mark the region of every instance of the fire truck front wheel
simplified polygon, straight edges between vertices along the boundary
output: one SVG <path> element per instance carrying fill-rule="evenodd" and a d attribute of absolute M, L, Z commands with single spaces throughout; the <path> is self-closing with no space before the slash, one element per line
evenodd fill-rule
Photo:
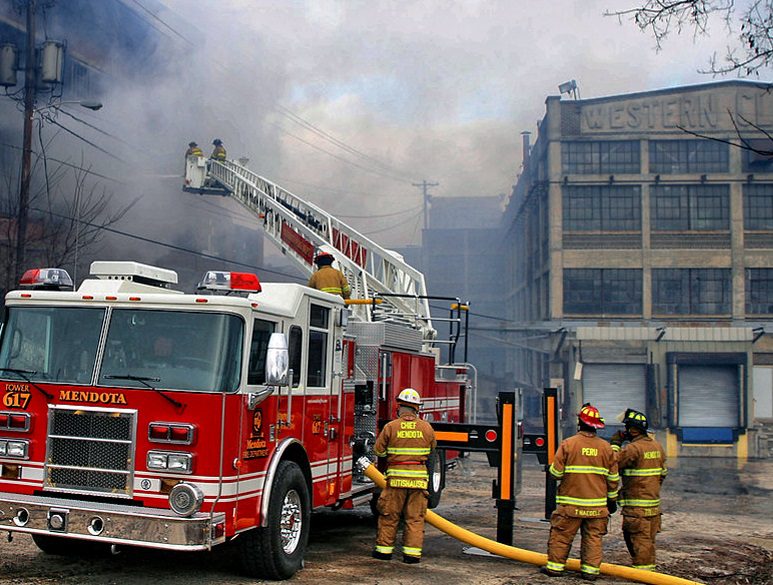
<path fill-rule="evenodd" d="M 304 553 L 308 542 L 310 519 L 310 496 L 305 478 L 299 466 L 292 461 L 284 461 L 278 466 L 271 492 L 268 510 L 267 526 L 247 532 L 240 539 L 240 556 L 244 569 L 250 576 L 279 580 L 291 578 L 302 566 Z"/>

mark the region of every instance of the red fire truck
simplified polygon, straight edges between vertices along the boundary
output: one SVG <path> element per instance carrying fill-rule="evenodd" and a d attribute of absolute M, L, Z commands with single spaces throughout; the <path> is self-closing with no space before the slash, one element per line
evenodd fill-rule
<path fill-rule="evenodd" d="M 395 397 L 405 386 L 420 389 L 427 420 L 463 422 L 471 380 L 464 365 L 441 364 L 422 276 L 391 253 L 233 162 L 212 163 L 212 173 L 245 175 L 219 184 L 236 196 L 246 198 L 269 236 L 310 270 L 309 249 L 326 247 L 349 277 L 357 303 L 347 306 L 339 296 L 288 283 L 259 283 L 256 275 L 209 271 L 193 295 L 175 290 L 177 275 L 171 270 L 130 262 L 93 262 L 90 276 L 75 291 L 65 270 L 53 269 L 28 270 L 19 290 L 8 293 L 0 340 L 0 530 L 28 533 L 45 553 L 66 554 L 89 542 L 189 551 L 206 550 L 231 540 L 239 547 L 245 570 L 252 575 L 277 579 L 290 578 L 302 565 L 312 509 L 347 508 L 372 501 L 375 486 L 352 465 L 359 456 L 372 454 L 372 443 L 380 426 L 395 415 Z M 433 504 L 440 497 L 447 460 L 433 461 Z"/>

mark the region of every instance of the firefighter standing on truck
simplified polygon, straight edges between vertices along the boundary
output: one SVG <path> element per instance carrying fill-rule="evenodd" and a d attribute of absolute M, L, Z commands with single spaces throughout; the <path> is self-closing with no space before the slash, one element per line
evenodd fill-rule
<path fill-rule="evenodd" d="M 424 521 L 427 508 L 429 476 L 426 463 L 436 446 L 435 433 L 430 424 L 417 416 L 422 401 L 417 391 L 411 388 L 406 388 L 400 392 L 397 398 L 398 408 L 398 418 L 387 424 L 377 438 L 375 445 L 376 456 L 387 458 L 386 486 L 381 493 L 377 503 L 379 514 L 376 544 L 371 556 L 380 560 L 391 560 L 398 526 L 401 516 L 404 518 L 403 563 L 420 563 L 424 533 Z"/>
<path fill-rule="evenodd" d="M 575 534 L 581 529 L 581 577 L 592 582 L 599 575 L 602 556 L 602 537 L 606 534 L 609 514 L 615 512 L 619 478 L 616 456 L 609 443 L 597 436 L 596 432 L 605 426 L 597 408 L 586 402 L 578 414 L 578 433 L 562 442 L 549 469 L 551 476 L 560 481 L 556 499 L 557 507 L 552 514 L 546 566 L 541 569 L 543 573 L 553 577 L 562 576 Z"/>
<path fill-rule="evenodd" d="M 309 279 L 307 286 L 332 294 L 337 294 L 346 299 L 350 298 L 351 291 L 350 286 L 346 278 L 340 270 L 332 267 L 334 259 L 331 253 L 324 252 L 319 252 L 315 259 L 318 269 Z"/>
<path fill-rule="evenodd" d="M 622 528 L 625 541 L 632 558 L 632 567 L 644 570 L 655 570 L 656 563 L 655 538 L 661 527 L 660 498 L 661 485 L 667 474 L 665 450 L 648 432 L 648 422 L 645 414 L 629 408 L 625 411 L 622 421 L 625 426 L 625 432 L 617 431 L 610 440 L 612 449 L 618 452 L 618 466 L 622 481 L 619 500 L 622 510 L 623 521 Z M 625 447 L 621 447 L 624 441 L 630 441 Z"/>

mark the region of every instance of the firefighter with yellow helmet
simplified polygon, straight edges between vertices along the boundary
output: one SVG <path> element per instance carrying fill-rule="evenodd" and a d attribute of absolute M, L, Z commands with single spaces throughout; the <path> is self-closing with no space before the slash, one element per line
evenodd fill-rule
<path fill-rule="evenodd" d="M 398 418 L 386 424 L 376 440 L 375 449 L 376 456 L 387 458 L 386 484 L 376 504 L 379 512 L 376 544 L 371 556 L 380 560 L 391 560 L 398 526 L 401 516 L 405 522 L 403 540 L 403 562 L 411 564 L 420 562 L 424 535 L 424 521 L 427 508 L 429 479 L 427 467 L 427 461 L 436 446 L 435 434 L 431 425 L 417 416 L 422 402 L 419 393 L 414 388 L 406 388 L 400 392 L 397 398 L 398 408 Z"/>
<path fill-rule="evenodd" d="M 632 567 L 644 570 L 654 570 L 656 565 L 655 538 L 661 527 L 660 498 L 660 488 L 667 474 L 665 450 L 648 432 L 648 420 L 644 413 L 628 408 L 622 416 L 622 421 L 625 426 L 625 432 L 617 431 L 610 440 L 612 449 L 618 452 L 618 466 L 622 481 L 619 500 L 622 510 L 623 521 L 622 528 L 625 541 L 632 558 Z M 623 447 L 624 441 L 630 441 Z"/>
<path fill-rule="evenodd" d="M 586 402 L 578 414 L 578 433 L 562 442 L 549 469 L 551 476 L 560 481 L 556 499 L 557 506 L 550 519 L 551 524 L 546 565 L 540 571 L 552 577 L 562 576 L 576 531 L 581 530 L 581 577 L 585 580 L 594 581 L 600 572 L 602 556 L 602 538 L 607 532 L 608 516 L 615 511 L 619 479 L 616 456 L 609 443 L 597 436 L 597 430 L 606 426 L 597 408 Z"/>

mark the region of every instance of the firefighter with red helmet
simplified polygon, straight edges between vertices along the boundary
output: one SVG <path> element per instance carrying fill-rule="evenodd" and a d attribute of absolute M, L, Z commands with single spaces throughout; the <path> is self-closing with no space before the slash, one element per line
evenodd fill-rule
<path fill-rule="evenodd" d="M 656 565 L 655 539 L 661 525 L 660 500 L 660 488 L 667 474 L 665 449 L 648 433 L 648 420 L 644 413 L 628 408 L 623 415 L 622 421 L 625 426 L 625 432 L 619 431 L 612 436 L 611 443 L 612 449 L 618 452 L 618 466 L 622 481 L 619 499 L 623 520 L 622 528 L 625 541 L 632 558 L 632 567 L 644 570 L 654 570 Z M 626 441 L 630 441 L 623 448 L 622 444 Z"/>
<path fill-rule="evenodd" d="M 430 424 L 417 416 L 422 401 L 419 394 L 414 388 L 406 388 L 400 392 L 397 398 L 398 408 L 398 418 L 386 424 L 377 438 L 374 449 L 377 457 L 385 457 L 387 461 L 386 486 L 381 493 L 377 503 L 379 514 L 376 544 L 371 556 L 380 560 L 391 560 L 398 526 L 401 515 L 404 519 L 403 551 L 403 562 L 411 564 L 420 562 L 424 535 L 424 521 L 427 508 L 429 479 L 427 461 L 436 446 L 435 433 Z"/>
<path fill-rule="evenodd" d="M 309 279 L 307 286 L 333 294 L 337 294 L 346 299 L 350 298 L 351 292 L 351 288 L 344 274 L 339 270 L 331 266 L 334 260 L 332 254 L 325 252 L 318 252 L 315 259 L 318 269 Z"/>
<path fill-rule="evenodd" d="M 578 433 L 562 442 L 549 469 L 551 476 L 560 481 L 556 499 L 557 506 L 551 517 L 547 564 L 540 571 L 550 576 L 562 576 L 575 534 L 579 528 L 582 536 L 581 547 L 581 577 L 592 582 L 599 575 L 602 556 L 602 537 L 607 533 L 608 515 L 615 512 L 619 478 L 616 456 L 609 443 L 597 436 L 597 430 L 606 426 L 597 408 L 586 402 L 578 414 Z"/>

